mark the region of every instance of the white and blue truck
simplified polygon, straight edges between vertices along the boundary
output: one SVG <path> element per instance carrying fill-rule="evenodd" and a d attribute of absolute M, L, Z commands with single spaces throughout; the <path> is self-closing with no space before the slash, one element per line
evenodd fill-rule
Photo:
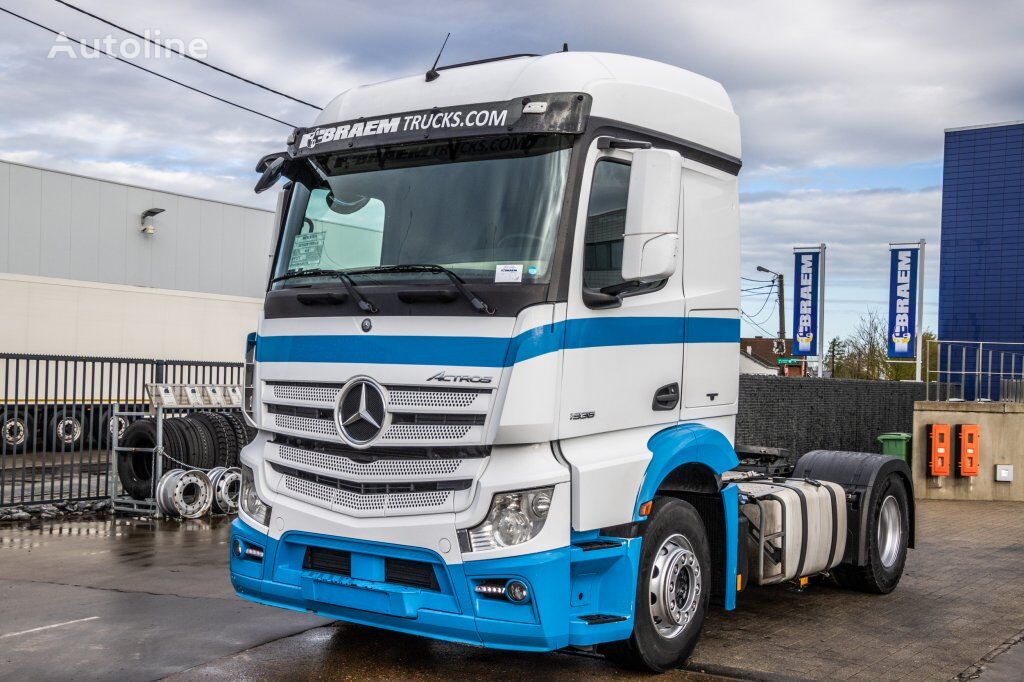
<path fill-rule="evenodd" d="M 740 333 L 738 175 L 741 164 L 739 122 L 722 85 L 677 67 L 624 55 L 563 52 L 543 56 L 519 55 L 433 69 L 428 74 L 354 88 L 333 99 L 311 127 L 294 130 L 285 149 L 260 160 L 258 192 L 284 179 L 264 312 L 247 348 L 246 411 L 260 435 L 242 452 L 243 488 L 229 546 L 232 584 L 241 598 L 355 623 L 476 645 L 517 650 L 596 649 L 617 662 L 657 671 L 686 662 L 711 605 L 730 610 L 745 586 L 804 580 L 829 573 L 843 586 L 884 594 L 897 586 L 913 536 L 914 511 L 910 472 L 904 461 L 872 454 L 817 451 L 801 456 L 790 473 L 741 466 L 734 446 Z"/>

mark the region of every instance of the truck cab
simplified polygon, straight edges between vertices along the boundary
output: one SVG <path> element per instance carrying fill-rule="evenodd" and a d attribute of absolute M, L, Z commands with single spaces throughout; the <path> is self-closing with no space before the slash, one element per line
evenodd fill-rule
<path fill-rule="evenodd" d="M 247 413 L 260 434 L 243 452 L 243 494 L 231 541 L 232 584 L 242 598 L 357 623 L 484 646 L 525 650 L 600 646 L 612 657 L 659 671 L 688 657 L 711 601 L 733 609 L 747 554 L 739 485 L 726 475 L 738 462 L 733 443 L 737 404 L 739 323 L 738 121 L 722 85 L 679 68 L 623 55 L 565 52 L 488 60 L 348 90 L 333 100 L 310 127 L 294 130 L 285 150 L 261 159 L 259 191 L 284 178 L 265 308 L 247 353 Z"/>

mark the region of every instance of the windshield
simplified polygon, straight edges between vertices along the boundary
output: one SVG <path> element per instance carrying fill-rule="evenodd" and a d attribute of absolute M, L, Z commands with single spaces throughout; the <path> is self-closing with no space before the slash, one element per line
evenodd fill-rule
<path fill-rule="evenodd" d="M 467 282 L 547 283 L 573 139 L 566 135 L 521 135 L 455 140 L 319 156 L 314 158 L 321 179 L 296 181 L 274 269 L 275 278 L 309 270 L 351 270 L 384 265 L 431 264 L 446 266 Z M 277 281 L 272 288 L 299 286 L 332 278 L 312 277 Z M 431 275 L 402 273 L 385 275 L 389 278 L 420 279 Z M 374 272 L 374 281 L 386 277 Z"/>

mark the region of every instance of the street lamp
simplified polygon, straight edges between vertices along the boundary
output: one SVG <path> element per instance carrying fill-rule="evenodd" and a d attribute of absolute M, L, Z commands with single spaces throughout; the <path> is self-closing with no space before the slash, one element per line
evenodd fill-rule
<path fill-rule="evenodd" d="M 778 342 L 776 348 L 777 354 L 781 356 L 785 354 L 785 341 L 786 337 L 785 324 L 784 295 L 784 277 L 782 273 L 778 273 L 759 265 L 757 271 L 772 275 L 777 285 L 779 320 Z"/>

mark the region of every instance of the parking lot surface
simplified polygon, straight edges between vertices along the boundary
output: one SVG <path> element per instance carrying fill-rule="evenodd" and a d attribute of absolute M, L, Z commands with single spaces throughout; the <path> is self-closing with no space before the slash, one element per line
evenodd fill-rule
<path fill-rule="evenodd" d="M 0 527 L 0 679 L 66 679 L 72 671 L 78 679 L 153 679 L 169 675 L 178 680 L 243 679 L 338 679 L 567 678 L 630 679 L 637 677 L 588 654 L 526 654 L 487 650 L 342 624 L 243 602 L 232 595 L 226 569 L 227 520 L 208 522 L 148 522 L 124 520 Z M 786 587 L 747 590 L 733 613 L 712 612 L 688 670 L 671 672 L 660 679 L 696 679 L 708 674 L 750 679 L 978 679 L 987 682 L 1021 679 L 1024 645 L 1016 643 L 1024 632 L 1024 505 L 1013 503 L 919 501 L 917 548 L 911 552 L 903 582 L 893 594 L 882 596 L 844 592 L 821 578 L 800 593 Z"/>

